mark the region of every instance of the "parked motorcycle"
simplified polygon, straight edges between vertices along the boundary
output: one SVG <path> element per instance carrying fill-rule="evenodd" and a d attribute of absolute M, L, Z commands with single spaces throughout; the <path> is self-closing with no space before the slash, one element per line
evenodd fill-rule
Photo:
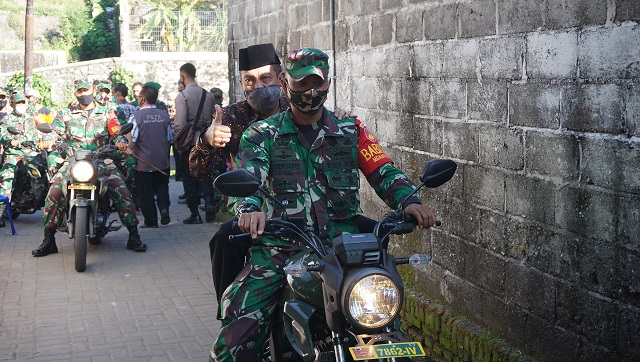
<path fill-rule="evenodd" d="M 108 182 L 107 169 L 114 161 L 108 156 L 117 149 L 111 140 L 115 139 L 130 132 L 134 124 L 126 124 L 108 140 L 107 145 L 96 150 L 77 149 L 66 158 L 69 164 L 67 184 L 63 185 L 63 190 L 67 190 L 68 209 L 67 230 L 70 238 L 74 239 L 75 268 L 78 273 L 86 270 L 87 243 L 98 245 L 108 232 L 120 230 L 122 224 L 113 225 L 117 220 L 108 221 L 112 208 L 111 200 L 107 194 Z M 41 124 L 38 128 L 46 128 L 46 124 Z M 51 126 L 47 132 L 51 132 Z"/>
<path fill-rule="evenodd" d="M 430 256 L 416 253 L 410 257 L 396 258 L 387 252 L 388 236 L 413 232 L 415 219 L 403 211 L 405 204 L 398 211 L 390 212 L 375 225 L 374 233 L 362 234 L 345 234 L 334 239 L 332 245 L 321 239 L 299 218 L 290 218 L 284 213 L 278 218 L 270 218 L 262 236 L 288 239 L 306 246 L 304 250 L 290 257 L 284 268 L 288 283 L 283 292 L 274 319 L 274 323 L 268 344 L 264 346 L 263 360 L 278 361 L 320 361 L 391 360 L 424 356 L 424 349 L 420 342 L 407 341 L 400 330 L 398 317 L 402 307 L 404 292 L 403 282 L 397 270 L 396 265 L 407 264 L 417 268 L 430 262 Z M 217 189 L 226 196 L 245 197 L 259 191 L 279 205 L 278 201 L 261 186 L 261 181 L 244 168 L 221 174 L 214 182 Z M 423 187 L 435 188 L 449 181 L 454 175 L 457 165 L 452 160 L 433 160 L 426 165 L 419 185 L 409 197 Z"/>
<path fill-rule="evenodd" d="M 15 220 L 20 214 L 32 214 L 43 207 L 44 203 L 49 187 L 49 180 L 47 170 L 47 152 L 40 149 L 37 144 L 30 142 L 22 142 L 20 147 L 26 150 L 24 157 L 17 165 L 15 173 L 11 202 L 11 208 L 12 216 Z M 22 133 L 15 127 L 8 127 L 7 130 L 14 135 L 18 135 Z"/>

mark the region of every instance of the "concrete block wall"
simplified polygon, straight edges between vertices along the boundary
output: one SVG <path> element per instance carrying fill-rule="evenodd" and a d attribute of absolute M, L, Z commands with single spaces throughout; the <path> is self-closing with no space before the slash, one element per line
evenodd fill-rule
<path fill-rule="evenodd" d="M 159 95 L 161 99 L 165 99 L 169 92 L 177 91 L 177 83 L 179 79 L 179 69 L 184 63 L 191 62 L 196 68 L 196 79 L 201 86 L 208 90 L 213 87 L 220 87 L 224 93 L 224 103 L 227 104 L 229 97 L 228 91 L 229 86 L 227 74 L 228 58 L 226 53 L 130 53 L 127 57 L 109 58 L 74 63 L 62 65 L 34 68 L 32 73 L 41 75 L 52 85 L 52 100 L 57 103 L 62 103 L 73 99 L 72 84 L 75 79 L 82 77 L 89 79 L 106 79 L 112 70 L 121 67 L 133 73 L 136 80 L 143 82 L 154 81 L 162 85 Z M 15 72 L 0 73 L 0 85 L 5 85 Z"/>
<path fill-rule="evenodd" d="M 399 166 L 416 180 L 427 160 L 446 157 L 458 161 L 459 169 L 453 181 L 439 189 L 423 192 L 422 197 L 445 223 L 440 229 L 395 240 L 396 255 L 422 251 L 434 256 L 431 266 L 411 274 L 415 293 L 439 302 L 537 360 L 552 361 L 618 360 L 629 361 L 640 360 L 640 22 L 640 2 L 633 0 L 335 0 L 335 22 L 331 26 L 330 0 L 229 0 L 230 82 L 232 95 L 241 100 L 234 64 L 239 47 L 272 41 L 281 55 L 303 45 L 323 49 L 335 58 L 334 89 L 337 103 L 330 96 L 328 106 L 350 109 L 367 123 Z M 362 189 L 365 209 L 370 216 L 379 216 L 386 208 L 370 189 Z M 331 30 L 335 36 L 335 49 L 331 49 Z"/>

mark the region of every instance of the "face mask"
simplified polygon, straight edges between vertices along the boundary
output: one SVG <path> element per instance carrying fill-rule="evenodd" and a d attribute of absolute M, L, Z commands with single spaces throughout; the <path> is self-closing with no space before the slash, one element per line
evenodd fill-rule
<path fill-rule="evenodd" d="M 93 94 L 87 94 L 89 95 L 84 95 L 77 97 L 76 97 L 78 101 L 82 106 L 86 106 L 90 104 L 92 102 L 94 98 Z"/>
<path fill-rule="evenodd" d="M 167 107 L 172 107 L 173 105 L 173 101 L 167 101 L 166 103 Z"/>
<path fill-rule="evenodd" d="M 280 86 L 269 86 L 254 89 L 249 91 L 245 91 L 245 96 L 249 104 L 252 108 L 260 113 L 267 113 L 271 111 L 278 105 L 281 92 Z"/>
<path fill-rule="evenodd" d="M 287 84 L 287 94 L 291 104 L 302 113 L 307 114 L 316 114 L 322 107 L 327 98 L 327 96 L 329 89 L 323 90 L 309 89 L 305 91 L 292 91 Z"/>
<path fill-rule="evenodd" d="M 96 103 L 97 102 L 102 105 L 106 104 L 107 100 L 108 100 L 109 96 L 102 93 L 100 93 L 95 96 Z"/>
<path fill-rule="evenodd" d="M 5 108 L 7 104 L 7 100 L 5 99 L 1 100 L 0 101 L 0 109 L 1 109 Z"/>
<path fill-rule="evenodd" d="M 26 112 L 28 108 L 28 105 L 26 104 L 18 104 L 20 105 L 16 105 L 16 106 L 14 109 L 16 114 L 19 115 L 24 115 Z"/>

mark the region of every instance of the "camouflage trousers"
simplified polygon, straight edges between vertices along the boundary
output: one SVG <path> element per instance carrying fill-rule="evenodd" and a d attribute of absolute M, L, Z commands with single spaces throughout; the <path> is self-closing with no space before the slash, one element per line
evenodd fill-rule
<path fill-rule="evenodd" d="M 112 163 L 105 169 L 105 174 L 108 178 L 107 185 L 107 194 L 112 201 L 119 215 L 122 224 L 127 227 L 137 225 L 138 221 L 131 195 L 125 184 L 122 174 L 118 170 L 116 166 Z M 66 187 L 68 178 L 68 163 L 65 163 L 54 176 L 52 182 L 49 192 L 45 200 L 43 224 L 45 229 L 56 229 L 62 220 L 67 207 L 67 190 L 62 187 Z"/>
<path fill-rule="evenodd" d="M 222 326 L 213 347 L 216 362 L 227 361 L 259 361 L 263 346 L 269 337 L 272 321 L 272 317 L 286 281 L 285 275 L 282 268 L 291 253 L 263 246 L 252 246 L 251 251 L 251 262 L 246 265 L 222 295 L 220 306 L 222 313 Z"/>
<path fill-rule="evenodd" d="M 6 154 L 4 158 L 4 163 L 0 171 L 0 176 L 1 180 L 0 185 L 0 194 L 11 198 L 12 191 L 13 187 L 13 183 L 18 162 L 24 158 L 20 155 Z"/>

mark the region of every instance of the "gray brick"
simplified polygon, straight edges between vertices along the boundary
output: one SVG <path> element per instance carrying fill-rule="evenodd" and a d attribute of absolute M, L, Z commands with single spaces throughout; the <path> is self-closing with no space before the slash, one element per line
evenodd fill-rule
<path fill-rule="evenodd" d="M 371 36 L 371 46 L 377 46 L 386 44 L 391 43 L 392 39 L 393 31 L 393 14 L 383 14 L 374 16 L 371 21 L 372 25 Z"/>
<path fill-rule="evenodd" d="M 544 227 L 534 224 L 530 224 L 523 227 L 522 232 L 523 230 L 526 247 L 526 265 L 537 269 L 544 273 L 549 274 L 562 279 L 566 282 L 577 283 L 580 279 L 580 248 L 583 243 L 581 239 L 574 236 L 569 236 L 564 233 L 558 233 Z"/>
<path fill-rule="evenodd" d="M 442 154 L 442 137 L 443 127 L 442 122 L 432 119 L 417 116 L 414 118 L 415 130 L 414 142 L 412 145 L 415 149 L 428 152 L 439 155 Z"/>
<path fill-rule="evenodd" d="M 522 62 L 524 51 L 524 38 L 517 36 L 511 37 L 503 37 L 484 39 L 479 42 L 478 50 L 481 64 L 480 73 L 483 78 L 492 78 L 518 80 L 522 78 Z"/>
<path fill-rule="evenodd" d="M 496 127 L 492 125 L 485 125 L 479 128 L 479 161 L 484 164 L 514 170 L 522 170 L 524 166 L 524 148 L 522 131 L 518 129 L 500 127 Z"/>
<path fill-rule="evenodd" d="M 619 255 L 617 261 L 618 273 L 616 293 L 616 298 L 626 302 L 636 307 L 640 306 L 640 301 L 637 300 L 637 297 L 640 292 L 640 269 L 636 267 L 640 261 L 640 257 L 637 252 L 626 249 L 620 248 L 618 250 Z"/>
<path fill-rule="evenodd" d="M 561 102 L 563 98 L 563 87 L 559 86 L 544 84 L 533 84 L 523 84 L 511 85 L 508 90 L 509 92 L 509 125 L 543 128 L 558 129 L 560 124 L 560 117 L 567 118 L 562 116 Z"/>
<path fill-rule="evenodd" d="M 567 118 L 561 125 L 571 130 L 590 132 L 602 132 L 615 134 L 624 133 L 624 108 L 623 101 L 624 87 L 614 84 L 605 84 L 603 85 L 585 85 L 568 88 L 563 98 L 563 104 L 566 104 L 567 110 Z"/>
<path fill-rule="evenodd" d="M 466 279 L 497 296 L 503 296 L 505 292 L 506 263 L 504 259 L 495 255 L 476 245 L 470 244 L 466 244 L 465 257 L 465 279 Z"/>
<path fill-rule="evenodd" d="M 500 212 L 504 210 L 505 187 L 504 174 L 495 170 L 477 167 L 466 167 L 464 171 L 464 186 L 465 198 L 469 203 L 482 206 L 484 208 Z"/>
<path fill-rule="evenodd" d="M 380 112 L 374 112 L 378 115 L 374 120 L 368 117 L 367 125 L 375 122 L 376 126 L 376 131 L 375 136 L 382 142 L 403 145 L 411 144 L 413 135 L 413 124 L 411 116 L 403 116 L 393 113 L 392 114 Z"/>
<path fill-rule="evenodd" d="M 413 76 L 420 77 L 439 77 L 442 75 L 443 61 L 444 56 L 443 51 L 444 47 L 442 43 L 428 43 L 424 44 L 416 44 L 413 48 Z"/>
<path fill-rule="evenodd" d="M 623 128 L 628 136 L 640 136 L 640 85 L 631 83 L 627 85 L 623 95 L 624 99 L 625 111 Z"/>
<path fill-rule="evenodd" d="M 640 150 L 640 143 L 627 140 L 615 140 L 598 138 L 584 137 L 582 140 L 582 160 L 581 165 L 582 181 L 591 184 L 593 184 L 614 190 L 635 193 L 640 192 Z"/>
<path fill-rule="evenodd" d="M 404 43 L 422 40 L 423 36 L 423 11 L 414 9 L 404 9 L 396 12 L 396 30 L 395 35 L 397 43 Z"/>
<path fill-rule="evenodd" d="M 423 15 L 424 25 L 424 36 L 426 40 L 445 39 L 451 39 L 455 37 L 457 28 L 456 21 L 457 4 L 438 4 L 437 6 L 426 8 Z"/>
<path fill-rule="evenodd" d="M 558 327 L 540 317 L 533 314 L 528 314 L 526 328 L 525 332 L 528 338 L 526 342 L 526 350 L 529 355 L 538 356 L 549 356 L 550 360 L 555 361 L 577 361 L 577 353 L 580 343 L 578 335 L 575 332 Z"/>
<path fill-rule="evenodd" d="M 374 49 L 363 53 L 364 62 L 364 66 L 368 76 L 376 76 L 388 80 L 392 74 L 394 78 L 403 78 L 411 76 L 412 46 L 395 46 L 392 51 L 383 51 L 378 49 Z"/>
<path fill-rule="evenodd" d="M 635 0 L 616 0 L 616 11 L 615 22 L 622 22 L 628 20 L 640 20 L 640 6 L 638 6 L 638 2 Z"/>
<path fill-rule="evenodd" d="M 376 86 L 379 91 L 379 97 L 377 105 L 380 109 L 390 111 L 397 111 L 401 109 L 402 105 L 402 95 L 401 91 L 403 82 L 400 80 L 395 80 L 383 79 L 377 81 Z"/>
<path fill-rule="evenodd" d="M 458 238 L 445 235 L 438 235 L 440 242 L 434 241 L 433 246 L 432 262 L 436 263 L 452 273 L 459 275 L 463 275 L 464 272 L 465 256 L 464 252 L 465 248 L 465 242 Z"/>
<path fill-rule="evenodd" d="M 636 307 L 635 309 L 629 308 L 621 308 L 617 320 L 619 327 L 616 334 L 618 341 L 618 348 L 621 354 L 632 360 L 640 360 L 640 350 L 638 346 L 637 336 L 640 335 L 640 325 L 637 320 L 640 320 L 640 312 Z"/>
<path fill-rule="evenodd" d="M 471 320 L 482 320 L 483 305 L 482 301 L 486 293 L 480 288 L 460 277 L 459 275 L 449 273 L 445 275 L 441 288 L 443 296 L 440 298 L 444 298 L 447 304 L 456 305 L 458 309 L 457 310 Z"/>
<path fill-rule="evenodd" d="M 506 263 L 505 294 L 505 299 L 537 315 L 547 318 L 550 322 L 554 321 L 555 314 L 556 286 L 557 282 L 555 280 L 535 269 L 523 267 L 520 264 Z"/>
<path fill-rule="evenodd" d="M 479 145 L 479 128 L 477 124 L 473 123 L 451 122 L 444 122 L 443 127 L 443 156 L 471 161 L 478 161 Z"/>
<path fill-rule="evenodd" d="M 577 179 L 578 175 L 579 159 L 579 141 L 574 135 L 567 133 L 557 134 L 532 131 L 525 132 L 525 143 L 527 150 L 525 162 L 526 166 L 529 171 L 552 177 L 560 177 L 564 179 L 573 180 Z"/>
<path fill-rule="evenodd" d="M 425 80 L 417 80 L 411 79 L 402 83 L 402 112 L 416 113 L 428 115 L 432 115 L 432 106 L 430 98 L 433 87 L 431 81 Z"/>
<path fill-rule="evenodd" d="M 555 29 L 575 27 L 581 26 L 586 27 L 597 25 L 605 25 L 607 18 L 607 0 L 575 0 L 571 1 L 559 0 L 547 0 L 546 23 L 546 28 L 551 29 Z"/>
<path fill-rule="evenodd" d="M 350 43 L 354 45 L 369 45 L 370 41 L 369 28 L 369 19 L 363 19 L 355 22 L 349 26 L 350 30 Z"/>
<path fill-rule="evenodd" d="M 460 37 L 465 38 L 471 38 L 492 35 L 496 34 L 496 5 L 494 0 L 477 0 L 467 4 L 462 2 L 458 5 Z"/>
<path fill-rule="evenodd" d="M 506 210 L 508 214 L 524 218 L 527 220 L 540 222 L 551 226 L 554 225 L 555 216 L 554 212 L 555 206 L 555 188 L 554 184 L 548 181 L 516 174 L 506 178 Z"/>
<path fill-rule="evenodd" d="M 466 86 L 465 82 L 456 80 L 437 80 L 432 82 L 432 88 L 431 97 L 433 104 L 433 115 L 441 116 L 443 117 L 460 119 L 466 117 Z"/>
<path fill-rule="evenodd" d="M 640 208 L 637 206 L 640 205 L 640 196 L 636 195 L 621 195 L 616 203 L 619 207 L 617 238 L 617 242 L 626 248 L 640 252 L 640 244 L 638 241 L 638 235 L 640 235 Z"/>
<path fill-rule="evenodd" d="M 598 31 L 586 31 L 579 34 L 579 49 L 578 64 L 580 77 L 585 79 L 612 80 L 630 76 L 632 77 L 637 76 L 637 73 L 629 73 L 628 68 L 633 67 L 640 57 L 640 27 L 628 24 L 624 24 L 620 26 L 602 28 Z"/>
<path fill-rule="evenodd" d="M 532 31 L 543 27 L 544 23 L 544 2 L 521 0 L 506 0 L 497 2 L 498 34 L 506 34 L 526 32 Z"/>
<path fill-rule="evenodd" d="M 499 82 L 488 80 L 480 83 L 473 81 L 467 82 L 467 91 L 468 115 L 469 119 L 490 121 L 505 124 L 507 120 L 507 84 L 503 82 Z"/>
<path fill-rule="evenodd" d="M 478 51 L 478 42 L 474 39 L 462 39 L 464 40 L 445 41 L 444 44 L 443 76 L 450 78 L 477 78 L 479 70 L 477 70 L 477 59 L 479 55 Z"/>
<path fill-rule="evenodd" d="M 616 220 L 618 216 L 615 196 L 611 194 L 602 192 L 586 187 L 580 187 L 566 186 L 557 193 L 556 225 L 561 228 L 582 236 L 604 240 L 612 240 L 616 234 Z"/>
<path fill-rule="evenodd" d="M 577 75 L 578 39 L 577 32 L 573 31 L 568 32 L 550 33 L 532 33 L 528 35 L 526 39 L 527 49 L 526 54 L 527 76 L 531 79 L 575 79 Z"/>

